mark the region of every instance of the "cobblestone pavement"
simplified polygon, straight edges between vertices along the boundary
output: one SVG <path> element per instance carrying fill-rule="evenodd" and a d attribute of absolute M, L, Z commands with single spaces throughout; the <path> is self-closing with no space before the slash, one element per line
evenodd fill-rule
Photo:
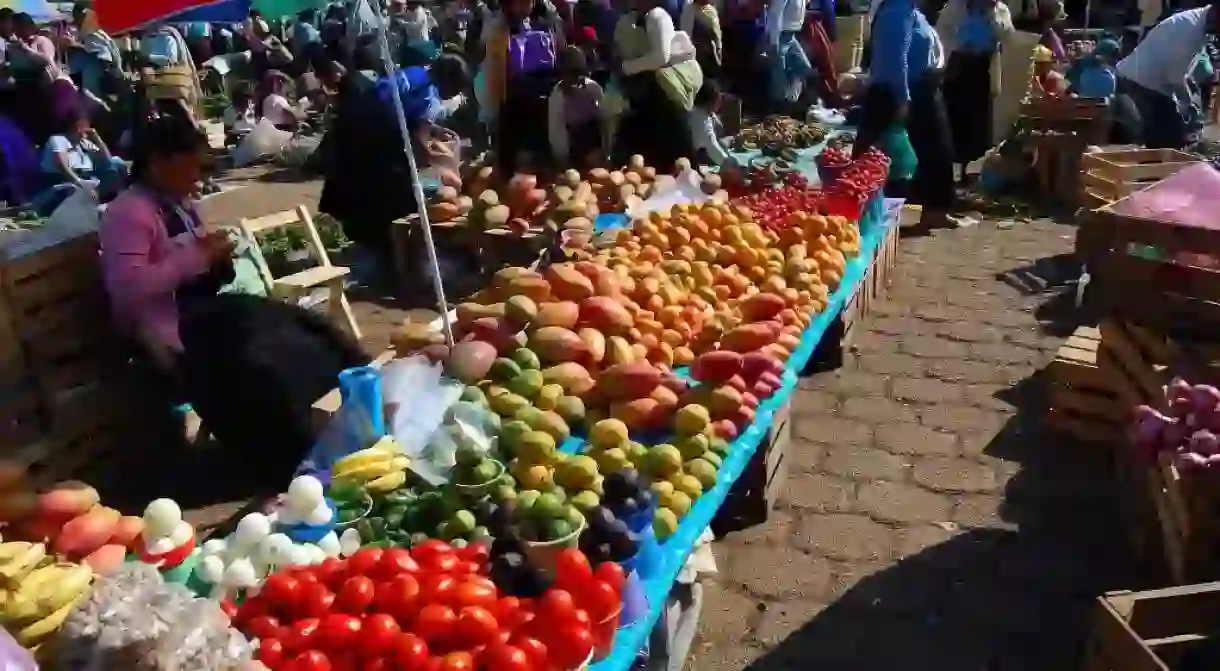
<path fill-rule="evenodd" d="M 726 536 L 715 544 L 720 574 L 705 580 L 705 604 L 690 669 L 828 669 L 1045 670 L 1078 668 L 1079 647 L 1088 626 L 1092 597 L 1105 590 L 1133 586 L 1105 460 L 1098 448 L 1079 445 L 1042 427 L 1043 395 L 1034 373 L 1048 362 L 1069 326 L 1052 318 L 1073 312 L 1059 307 L 1074 228 L 1044 221 L 1003 227 L 994 223 L 902 241 L 895 281 L 858 336 L 855 350 L 841 370 L 804 379 L 793 400 L 791 467 L 783 499 L 767 524 Z"/>

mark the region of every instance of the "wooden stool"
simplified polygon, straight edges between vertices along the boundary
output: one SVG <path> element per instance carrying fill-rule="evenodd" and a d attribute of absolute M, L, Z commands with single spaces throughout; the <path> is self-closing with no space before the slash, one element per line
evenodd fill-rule
<path fill-rule="evenodd" d="M 349 268 L 332 265 L 308 209 L 302 205 L 297 208 L 250 219 L 243 219 L 238 223 L 242 233 L 250 240 L 259 271 L 270 294 L 285 300 L 297 301 L 317 288 L 328 288 L 328 311 L 334 320 L 347 326 L 357 341 L 362 337 L 344 290 L 346 278 L 350 272 Z M 282 278 L 274 278 L 259 247 L 257 235 L 291 225 L 302 225 L 306 231 L 308 250 L 318 265 Z"/>

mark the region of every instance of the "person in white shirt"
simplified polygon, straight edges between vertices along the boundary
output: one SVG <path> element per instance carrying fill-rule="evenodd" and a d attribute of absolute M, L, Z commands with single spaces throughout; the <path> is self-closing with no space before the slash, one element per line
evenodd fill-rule
<path fill-rule="evenodd" d="M 567 167 L 572 159 L 583 165 L 592 166 L 604 163 L 608 156 L 611 145 L 611 118 L 602 87 L 590 78 L 587 60 L 583 51 L 574 45 L 569 45 L 559 55 L 557 64 L 560 80 L 548 98 L 548 139 L 556 167 Z"/>
<path fill-rule="evenodd" d="M 772 0 L 766 12 L 766 42 L 771 62 L 771 99 L 778 102 L 794 103 L 800 98 L 805 80 L 812 74 L 813 67 L 798 39 L 804 24 L 806 12 L 806 0 Z"/>
<path fill-rule="evenodd" d="M 715 79 L 707 79 L 696 96 L 694 106 L 689 114 L 689 130 L 696 158 L 700 164 L 710 164 L 720 166 L 723 170 L 737 170 L 739 163 L 728 151 L 720 139 L 723 133 L 718 114 L 722 101 L 722 92 Z"/>
<path fill-rule="evenodd" d="M 1116 66 L 1120 94 L 1129 98 L 1138 112 L 1143 144 L 1151 148 L 1182 148 L 1188 143 L 1187 118 L 1191 103 L 1188 80 L 1193 71 L 1197 56 L 1206 43 L 1208 36 L 1216 34 L 1220 17 L 1220 3 L 1176 13 L 1155 26 L 1126 58 L 1122 59 Z"/>
<path fill-rule="evenodd" d="M 304 116 L 292 106 L 285 94 L 289 81 L 288 77 L 281 72 L 272 70 L 265 75 L 261 88 L 260 102 L 258 106 L 261 117 L 270 121 L 279 129 L 284 130 L 295 131 L 299 122 Z"/>

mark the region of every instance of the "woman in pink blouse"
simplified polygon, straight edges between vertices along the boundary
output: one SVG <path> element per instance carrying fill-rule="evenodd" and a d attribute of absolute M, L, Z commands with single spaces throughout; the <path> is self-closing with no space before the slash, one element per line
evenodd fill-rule
<path fill-rule="evenodd" d="M 335 386 L 341 370 L 368 362 L 356 344 L 322 318 L 296 306 L 262 297 L 219 293 L 233 279 L 232 242 L 224 232 L 207 232 L 191 199 L 200 177 L 208 142 L 190 121 L 174 115 L 154 119 L 137 132 L 134 182 L 108 206 L 100 226 L 102 266 L 116 321 L 178 388 L 184 400 L 189 401 L 215 437 L 224 447 L 256 457 L 251 464 L 271 482 L 288 477 L 312 447 L 315 437 L 310 416 L 311 404 Z"/>

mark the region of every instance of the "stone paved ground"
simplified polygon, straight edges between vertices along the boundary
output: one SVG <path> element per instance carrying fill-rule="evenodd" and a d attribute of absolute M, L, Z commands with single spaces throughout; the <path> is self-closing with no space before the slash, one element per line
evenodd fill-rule
<path fill-rule="evenodd" d="M 716 542 L 720 574 L 705 581 L 706 602 L 690 669 L 838 669 L 1035 670 L 1074 669 L 1090 613 L 1091 597 L 1105 590 L 1134 585 L 1102 452 L 1044 430 L 1041 386 L 1032 376 L 1051 359 L 1068 325 L 1050 319 L 1072 311 L 1053 306 L 1075 229 L 1042 221 L 1006 228 L 990 223 L 904 242 L 890 295 L 863 324 L 867 327 L 842 370 L 805 379 L 793 399 L 791 467 L 784 497 L 770 522 Z"/>

